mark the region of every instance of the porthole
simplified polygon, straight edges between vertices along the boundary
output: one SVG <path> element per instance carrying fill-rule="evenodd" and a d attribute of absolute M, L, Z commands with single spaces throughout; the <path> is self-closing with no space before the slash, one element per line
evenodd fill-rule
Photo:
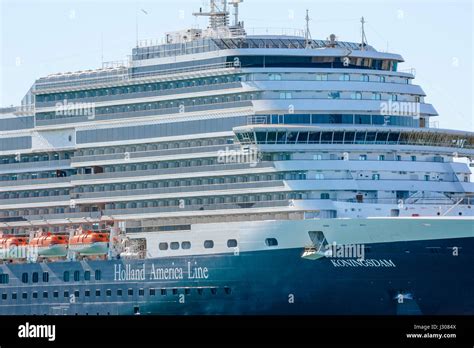
<path fill-rule="evenodd" d="M 210 240 L 206 240 L 205 242 L 204 240 L 204 248 L 209 249 L 213 248 L 214 246 L 214 241 Z"/>
<path fill-rule="evenodd" d="M 277 239 L 273 238 L 267 238 L 265 241 L 266 245 L 269 247 L 278 246 L 278 242 Z"/>

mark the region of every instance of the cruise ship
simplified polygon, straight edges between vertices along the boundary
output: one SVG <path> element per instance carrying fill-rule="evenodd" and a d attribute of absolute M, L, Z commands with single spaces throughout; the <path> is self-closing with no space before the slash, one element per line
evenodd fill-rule
<path fill-rule="evenodd" d="M 167 33 L 163 41 L 139 41 L 126 62 L 103 65 L 101 69 L 53 74 L 36 80 L 19 106 L 0 109 L 0 315 L 465 315 L 474 314 L 474 188 L 468 163 L 474 156 L 474 132 L 442 129 L 433 121 L 439 115 L 415 80 L 415 70 L 401 70 L 402 55 L 377 50 L 366 42 L 363 18 L 360 42 L 344 42 L 331 33 L 326 40 L 312 39 L 307 14 L 305 30 L 251 33 L 238 18 L 241 0 L 221 1 L 211 0 L 208 8 L 198 10 L 194 15 L 209 17 L 209 27 Z"/>

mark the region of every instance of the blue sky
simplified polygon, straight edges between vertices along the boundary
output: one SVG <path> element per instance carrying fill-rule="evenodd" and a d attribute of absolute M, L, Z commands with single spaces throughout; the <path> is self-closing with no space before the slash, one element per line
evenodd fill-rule
<path fill-rule="evenodd" d="M 340 40 L 360 41 L 360 17 L 364 16 L 368 22 L 366 28 L 368 42 L 378 50 L 399 53 L 404 57 L 406 62 L 399 66 L 400 70 L 416 68 L 416 83 L 421 85 L 428 96 L 425 101 L 433 104 L 441 116 L 437 118 L 440 127 L 474 131 L 473 97 L 473 6 L 470 0 L 409 1 L 389 0 L 342 1 L 338 0 L 244 0 L 241 9 L 241 17 L 247 28 L 281 27 L 303 29 L 306 7 L 310 10 L 312 38 L 324 39 L 334 32 Z M 101 67 L 102 53 L 105 61 L 125 60 L 136 42 L 136 14 L 138 13 L 139 39 L 161 38 L 165 32 L 195 26 L 206 27 L 206 19 L 196 20 L 191 14 L 208 2 L 200 0 L 161 0 L 157 1 L 109 0 L 67 0 L 0 0 L 0 106 L 17 105 L 36 78 L 53 73 L 92 69 Z M 145 9 L 148 14 L 143 13 L 139 9 Z"/>

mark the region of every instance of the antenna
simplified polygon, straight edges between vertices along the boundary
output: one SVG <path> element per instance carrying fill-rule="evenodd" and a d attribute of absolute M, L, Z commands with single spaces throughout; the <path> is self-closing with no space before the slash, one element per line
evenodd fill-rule
<path fill-rule="evenodd" d="M 305 48 L 311 48 L 311 36 L 309 26 L 310 19 L 309 15 L 309 11 L 307 8 L 306 12 L 306 16 L 305 19 L 306 23 L 305 38 L 305 42 L 306 44 Z"/>
<path fill-rule="evenodd" d="M 222 27 L 228 27 L 228 18 L 229 14 L 227 11 L 227 0 L 222 0 L 222 10 L 219 9 L 216 3 L 216 0 L 210 0 L 210 12 L 203 12 L 201 8 L 199 12 L 192 14 L 195 16 L 205 16 L 209 17 L 210 24 L 210 28 L 215 29 Z"/>
<path fill-rule="evenodd" d="M 103 31 L 101 34 L 101 64 L 102 68 L 104 64 L 104 48 L 103 35 Z"/>
<path fill-rule="evenodd" d="M 367 44 L 367 39 L 365 33 L 365 22 L 366 24 L 364 17 L 361 17 L 361 50 L 364 51 Z"/>
<path fill-rule="evenodd" d="M 234 9 L 234 26 L 239 26 L 239 4 L 243 2 L 243 0 L 232 0 L 229 2 L 233 5 Z"/>
<path fill-rule="evenodd" d="M 135 15 L 136 33 L 136 46 L 138 49 L 139 45 L 139 14 L 140 12 L 146 14 L 144 15 L 148 15 L 148 12 L 145 10 L 141 8 L 139 12 L 137 7 L 135 10 Z"/>

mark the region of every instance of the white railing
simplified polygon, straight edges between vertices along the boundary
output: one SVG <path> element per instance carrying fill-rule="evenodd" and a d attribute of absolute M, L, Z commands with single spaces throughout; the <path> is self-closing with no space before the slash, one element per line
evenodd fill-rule
<path fill-rule="evenodd" d="M 8 107 L 0 108 L 0 114 L 10 113 L 17 114 L 32 114 L 35 112 L 35 108 L 34 104 L 26 104 L 28 105 L 12 106 Z"/>
<path fill-rule="evenodd" d="M 127 72 L 120 69 L 120 73 L 108 74 L 100 76 L 87 78 L 87 77 L 75 80 L 47 81 L 37 83 L 36 88 L 42 91 L 50 89 L 66 88 L 86 86 L 101 84 L 136 81 L 142 79 L 148 79 L 159 78 L 163 76 L 173 76 L 179 74 L 194 72 L 196 71 L 203 72 L 210 70 L 234 68 L 240 68 L 231 62 L 232 63 L 220 63 L 196 66 L 176 69 L 158 70 L 145 73 L 131 75 Z"/>
<path fill-rule="evenodd" d="M 246 28 L 246 31 L 247 35 L 255 36 L 262 35 L 277 35 L 292 36 L 305 38 L 305 34 L 304 30 L 295 28 L 290 28 L 268 27 L 254 27 L 252 28 Z"/>
<path fill-rule="evenodd" d="M 412 74 L 410 75 L 416 76 L 416 69 L 414 68 L 406 68 L 408 69 L 404 69 L 398 70 L 398 72 L 407 73 Z"/>

